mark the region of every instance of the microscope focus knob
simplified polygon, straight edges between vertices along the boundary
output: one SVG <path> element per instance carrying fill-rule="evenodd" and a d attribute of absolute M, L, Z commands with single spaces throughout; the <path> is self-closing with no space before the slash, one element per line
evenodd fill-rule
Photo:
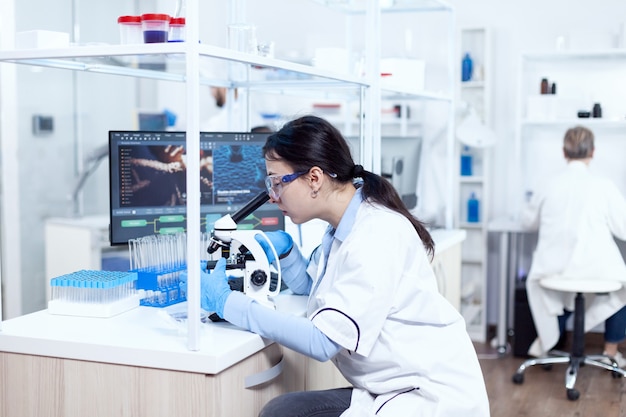
<path fill-rule="evenodd" d="M 263 286 L 267 281 L 267 274 L 262 270 L 258 269 L 254 271 L 253 271 L 250 277 L 250 281 L 252 285 L 257 286 Z"/>

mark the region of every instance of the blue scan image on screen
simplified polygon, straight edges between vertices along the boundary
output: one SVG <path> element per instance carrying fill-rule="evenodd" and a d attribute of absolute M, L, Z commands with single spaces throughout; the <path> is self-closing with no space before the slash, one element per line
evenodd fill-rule
<path fill-rule="evenodd" d="M 215 202 L 219 204 L 238 204 L 245 203 L 264 189 L 265 163 L 262 153 L 262 145 L 254 146 L 224 145 L 216 148 L 213 152 L 213 162 L 214 166 L 213 181 Z"/>
<path fill-rule="evenodd" d="M 120 131 L 109 131 L 110 232 L 111 245 L 127 244 L 129 240 L 149 235 L 185 231 L 187 226 L 186 205 L 187 201 L 185 152 L 186 132 Z M 200 227 L 202 232 L 209 232 L 213 229 L 215 221 L 227 214 L 233 214 L 264 190 L 265 162 L 261 151 L 269 133 L 231 132 L 200 132 Z M 250 216 L 239 223 L 238 228 L 255 229 L 267 231 L 284 230 L 284 215 L 276 205 L 267 203 L 261 206 Z"/>

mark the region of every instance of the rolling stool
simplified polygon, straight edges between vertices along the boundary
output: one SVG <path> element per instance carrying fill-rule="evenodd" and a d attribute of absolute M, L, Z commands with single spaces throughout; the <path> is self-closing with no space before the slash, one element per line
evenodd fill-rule
<path fill-rule="evenodd" d="M 622 283 L 617 281 L 587 280 L 570 279 L 559 277 L 545 279 L 540 282 L 541 287 L 558 291 L 576 293 L 575 304 L 573 338 L 571 353 L 554 350 L 549 352 L 550 357 L 528 359 L 518 368 L 512 379 L 515 384 L 522 384 L 524 380 L 524 371 L 529 367 L 535 365 L 548 365 L 560 363 L 569 363 L 565 377 L 565 385 L 568 399 L 573 401 L 579 399 L 580 393 L 574 388 L 579 368 L 587 364 L 611 371 L 614 378 L 621 377 L 626 377 L 626 371 L 622 370 L 611 357 L 604 355 L 584 355 L 584 324 L 585 308 L 584 293 L 594 293 L 599 294 L 612 292 L 621 289 Z M 607 359 L 613 364 L 611 365 L 600 361 Z"/>

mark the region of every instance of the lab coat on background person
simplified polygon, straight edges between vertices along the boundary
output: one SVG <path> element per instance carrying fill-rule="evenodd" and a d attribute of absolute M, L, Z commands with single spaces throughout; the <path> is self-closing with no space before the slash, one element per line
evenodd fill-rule
<path fill-rule="evenodd" d="M 546 184 L 545 189 L 534 195 L 522 214 L 522 223 L 528 229 L 539 229 L 539 237 L 526 283 L 529 303 L 537 331 L 538 337 L 529 349 L 529 355 L 539 357 L 544 356 L 558 341 L 560 334 L 557 317 L 563 314 L 563 310 L 574 311 L 575 294 L 546 289 L 540 286 L 540 279 L 556 275 L 574 279 L 616 280 L 624 282 L 622 289 L 606 295 L 586 294 L 585 332 L 595 327 L 626 305 L 626 266 L 614 238 L 626 240 L 626 201 L 614 184 L 608 180 L 590 173 L 587 164 L 578 160 L 570 160 L 565 170 Z"/>

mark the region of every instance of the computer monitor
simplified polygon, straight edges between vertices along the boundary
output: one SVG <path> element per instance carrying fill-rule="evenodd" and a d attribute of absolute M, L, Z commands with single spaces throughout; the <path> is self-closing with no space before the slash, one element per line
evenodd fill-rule
<path fill-rule="evenodd" d="M 123 131 L 109 131 L 110 216 L 110 241 L 112 245 L 127 244 L 129 240 L 149 235 L 181 232 L 186 230 L 186 199 L 185 132 Z M 264 190 L 265 165 L 261 150 L 269 133 L 201 132 L 200 137 L 200 168 L 201 232 L 212 232 L 214 222 L 226 214 L 235 212 Z M 265 230 L 284 230 L 284 215 L 275 205 L 267 203 L 239 223 L 238 228 Z"/>
<path fill-rule="evenodd" d="M 383 136 L 381 139 L 381 175 L 389 180 L 397 190 L 406 206 L 410 209 L 416 208 L 418 199 L 417 192 L 417 184 L 420 171 L 422 143 L 422 138 L 417 136 Z M 360 138 L 356 137 L 346 137 L 352 152 L 353 159 L 358 162 L 360 157 Z"/>

